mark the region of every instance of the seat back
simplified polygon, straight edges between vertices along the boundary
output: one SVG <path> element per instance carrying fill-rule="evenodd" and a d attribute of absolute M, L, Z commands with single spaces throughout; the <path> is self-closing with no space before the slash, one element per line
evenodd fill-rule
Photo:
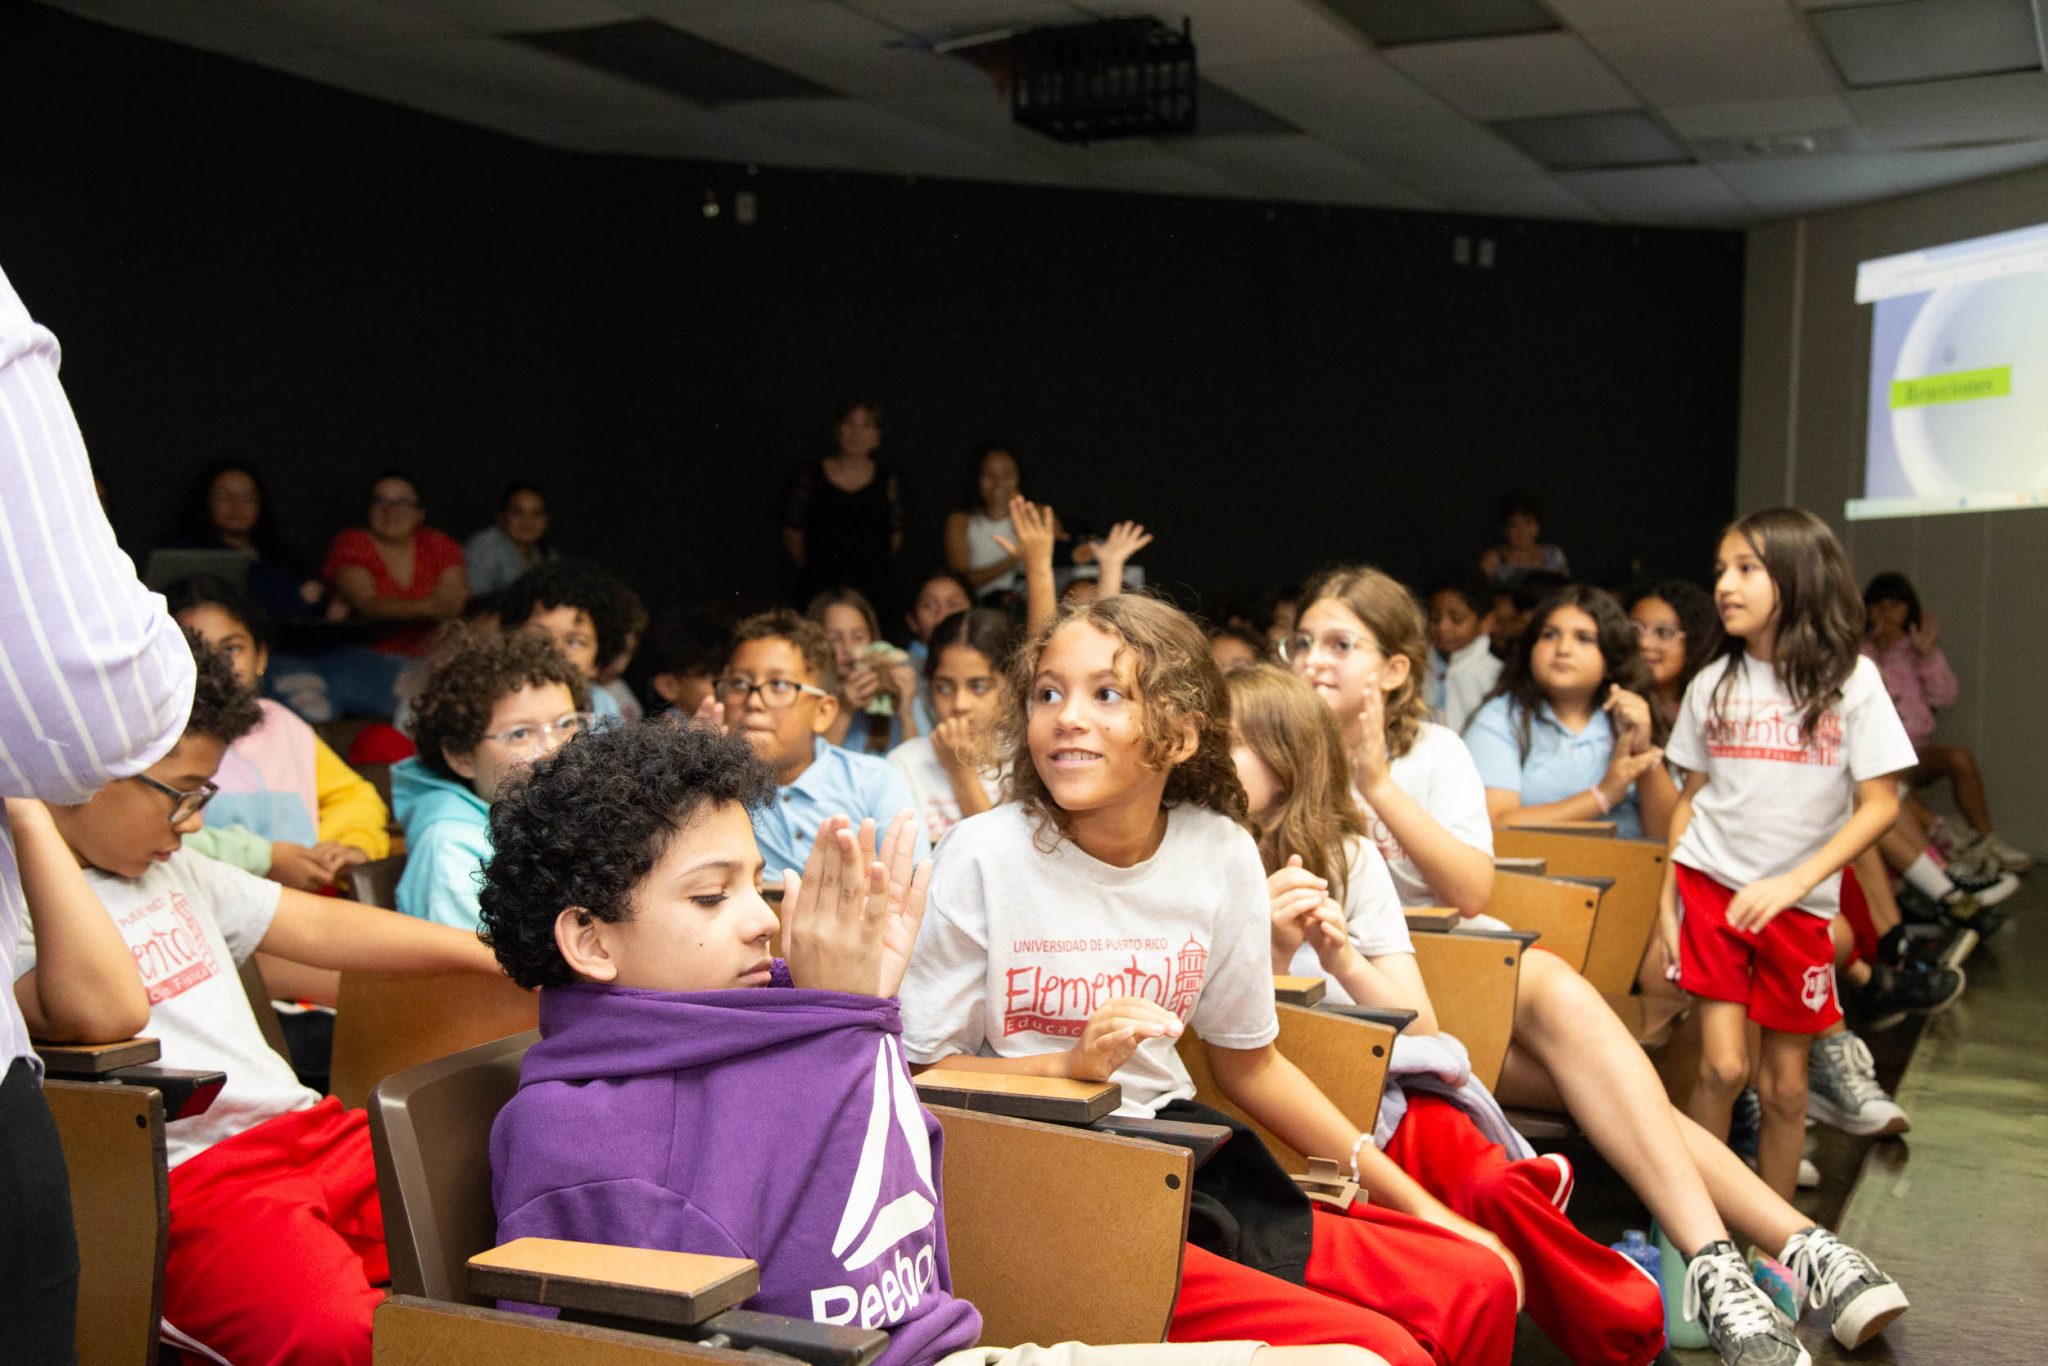
<path fill-rule="evenodd" d="M 1277 1004 L 1280 1034 L 1275 1047 L 1322 1091 L 1352 1123 L 1370 1131 L 1375 1123 L 1396 1029 L 1388 1025 L 1322 1010 Z M 1206 1047 L 1190 1029 L 1179 1039 L 1178 1052 L 1195 1083 L 1198 1101 L 1249 1125 L 1288 1172 L 1304 1174 L 1308 1171 L 1306 1157 L 1289 1147 L 1224 1096 L 1211 1068 Z M 1343 1161 L 1348 1154 L 1313 1154 Z"/>
<path fill-rule="evenodd" d="M 944 1130 L 943 1190 L 948 1254 L 955 1293 L 973 1302 L 985 1320 L 981 1341 L 1005 1346 L 1029 1342 L 1149 1343 L 1163 1341 L 1178 1292 L 1192 1183 L 1192 1157 L 1186 1148 L 1077 1128 L 934 1106 Z"/>
<path fill-rule="evenodd" d="M 406 866 L 406 855 L 402 853 L 356 865 L 350 869 L 350 896 L 359 903 L 396 911 L 395 893 Z"/>
<path fill-rule="evenodd" d="M 517 1090 L 520 1060 L 539 1035 L 537 1029 L 473 1047 L 383 1078 L 372 1090 L 368 1110 L 394 1293 L 462 1304 L 481 1303 L 467 1288 L 467 1259 L 496 1245 L 496 1221 L 492 1198 L 489 1141 L 492 1121 Z"/>
<path fill-rule="evenodd" d="M 1519 933 L 1456 930 L 1448 933 L 1412 933 L 1416 957 L 1441 1031 L 1457 1037 L 1466 1047 L 1474 1077 L 1491 1090 L 1496 1083 L 1512 1038 L 1521 959 L 1528 941 Z"/>
<path fill-rule="evenodd" d="M 42 1087 L 66 1158 L 80 1261 L 76 1342 L 80 1366 L 142 1366 L 155 1360 L 168 1226 L 168 1182 L 163 1096 L 151 1087 L 49 1080 Z"/>
<path fill-rule="evenodd" d="M 1583 971 L 1602 900 L 1602 888 L 1561 878 L 1554 873 L 1544 878 L 1507 872 L 1496 872 L 1493 891 L 1486 912 L 1516 930 L 1538 934 L 1542 947 L 1561 958 L 1576 971 Z"/>
<path fill-rule="evenodd" d="M 1507 830 L 1496 831 L 1496 848 L 1544 858 L 1552 875 L 1613 879 L 1613 884 L 1602 898 L 1582 972 L 1605 995 L 1628 995 L 1655 929 L 1666 859 L 1665 847 L 1662 841 L 1603 838 L 1590 834 Z"/>
<path fill-rule="evenodd" d="M 331 1093 L 351 1108 L 366 1106 L 373 1087 L 385 1077 L 425 1062 L 538 1027 L 538 994 L 516 986 L 508 978 L 471 973 L 405 973 L 343 972 L 337 1002 L 329 1085 Z"/>

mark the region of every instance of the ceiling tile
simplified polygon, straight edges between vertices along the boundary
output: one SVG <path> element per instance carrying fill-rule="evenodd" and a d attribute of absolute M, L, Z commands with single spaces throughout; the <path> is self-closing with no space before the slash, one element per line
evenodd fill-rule
<path fill-rule="evenodd" d="M 332 87 L 551 146 L 581 146 L 581 125 L 537 103 L 452 82 L 416 71 L 402 71 L 376 57 L 343 51 L 304 49 L 263 56 L 259 61 L 266 67 Z"/>
<path fill-rule="evenodd" d="M 1665 121 L 1680 133 L 1692 138 L 1743 137 L 1849 127 L 1856 119 L 1846 102 L 1838 96 L 1812 96 L 1743 101 L 1666 106 L 1660 111 Z"/>
<path fill-rule="evenodd" d="M 2048 127 L 2048 74 L 2032 72 L 1906 85 L 1850 92 L 1846 100 L 1874 141 L 1885 147 L 1923 147 L 1949 144 L 2038 138 Z"/>
<path fill-rule="evenodd" d="M 1493 125 L 1499 134 L 1544 165 L 1555 170 L 1653 166 L 1691 161 L 1691 152 L 1654 119 L 1642 111 L 1622 111 L 1609 113 L 1562 116 L 1506 121 Z"/>
<path fill-rule="evenodd" d="M 1248 63 L 1312 59 L 1354 55 L 1367 50 L 1363 39 L 1310 0 L 1175 0 L 1159 10 L 1164 17 L 1189 17 L 1200 66 L 1205 74 Z M 1139 7 L 1124 2 L 1100 7 L 1089 5 L 1100 16 L 1141 11 Z"/>
<path fill-rule="evenodd" d="M 481 36 L 541 29 L 556 29 L 615 22 L 633 17 L 637 4 L 611 3 L 607 0 L 385 0 L 389 3 Z M 243 0 L 264 8 L 295 8 L 298 0 Z"/>
<path fill-rule="evenodd" d="M 1492 120 L 1628 108 L 1640 104 L 1639 99 L 1573 34 L 1549 34 L 1406 46 L 1387 52 L 1386 59 L 1475 119 Z"/>
<path fill-rule="evenodd" d="M 1771 159 L 1724 163 L 1714 168 L 1724 181 L 1762 214 L 1772 217 L 1818 211 L 1890 196 L 1897 191 L 1881 155 L 1863 154 L 1842 156 Z"/>
<path fill-rule="evenodd" d="M 1448 210 L 1479 215 L 1552 219 L 1596 220 L 1602 217 L 1600 211 L 1549 175 L 1517 177 L 1453 178 L 1416 185 L 1416 189 Z"/>
<path fill-rule="evenodd" d="M 1272 63 L 1235 67 L 1214 76 L 1211 84 L 1220 84 L 1310 132 L 1329 134 L 1437 123 L 1457 117 L 1444 102 L 1377 57 L 1363 54 L 1330 59 Z"/>
<path fill-rule="evenodd" d="M 609 118 L 658 119 L 668 112 L 692 107 L 678 97 L 534 50 L 504 38 L 472 37 L 424 43 L 393 45 L 359 51 L 352 55 L 406 80 L 442 84 L 454 91 L 575 122 Z"/>
<path fill-rule="evenodd" d="M 1804 25 L 1793 14 L 1783 13 L 1610 31 L 1586 39 L 1650 104 L 1687 104 L 1835 94 L 1838 88 L 1837 78 Z"/>
<path fill-rule="evenodd" d="M 1575 30 L 1587 33 L 1759 14 L 1783 14 L 1785 0 L 1546 0 L 1548 7 Z"/>
<path fill-rule="evenodd" d="M 598 26 L 508 35 L 510 39 L 616 77 L 637 82 L 702 104 L 718 104 L 747 99 L 827 95 L 835 92 L 802 77 L 650 18 Z"/>
<path fill-rule="evenodd" d="M 1426 207 L 1428 202 L 1321 142 L 1300 134 L 1252 137 L 1175 139 L 1170 146 L 1177 155 L 1219 171 L 1257 195 L 1297 201 L 1395 207 Z"/>
<path fill-rule="evenodd" d="M 1536 175 L 1544 168 L 1489 128 L 1449 116 L 1438 123 L 1394 129 L 1360 129 L 1340 135 L 1325 135 L 1327 141 L 1374 169 L 1409 184 L 1428 178 Z"/>
<path fill-rule="evenodd" d="M 1536 0 L 1432 0 L 1424 5 L 1410 0 L 1324 0 L 1330 9 L 1381 47 L 1418 42 L 1445 41 L 1510 34 L 1555 31 L 1559 26 Z"/>
<path fill-rule="evenodd" d="M 1196 110 L 1196 130 L 1203 135 L 1292 133 L 1300 131 L 1285 120 L 1241 96 L 1206 79 L 1198 79 Z"/>
<path fill-rule="evenodd" d="M 1886 169 L 1899 192 L 1914 192 L 2048 164 L 2048 139 L 1993 147 L 1906 151 L 1882 154 Z"/>
<path fill-rule="evenodd" d="M 1639 224 L 1692 225 L 1733 225 L 1753 221 L 1756 212 L 1709 168 L 1681 166 L 1565 173 L 1558 177 L 1566 186 L 1600 207 L 1616 221 Z"/>
<path fill-rule="evenodd" d="M 249 23 L 195 7 L 161 5 L 147 0 L 43 0 L 52 7 L 84 18 L 190 47 L 231 56 L 241 56 L 299 46 L 301 41 Z"/>
<path fill-rule="evenodd" d="M 349 48 L 389 42 L 461 36 L 463 27 L 398 3 L 381 3 L 377 0 L 293 0 L 287 5 L 264 0 L 184 0 L 178 8 L 209 13 L 309 45 Z"/>
<path fill-rule="evenodd" d="M 1811 17 L 1819 38 L 1847 83 L 1860 87 L 2040 68 L 2042 58 L 2033 12 L 2027 0 L 1903 0 L 1887 5 L 1814 10 Z"/>
<path fill-rule="evenodd" d="M 878 95 L 941 92 L 950 89 L 988 89 L 987 77 L 963 62 L 922 51 L 899 30 L 838 4 L 815 0 L 810 3 L 730 12 L 680 24 L 689 32 L 837 90 Z"/>

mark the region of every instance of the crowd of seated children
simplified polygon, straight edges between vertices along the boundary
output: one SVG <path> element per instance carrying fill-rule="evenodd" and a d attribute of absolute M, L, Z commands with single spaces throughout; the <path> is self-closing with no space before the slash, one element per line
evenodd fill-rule
<path fill-rule="evenodd" d="M 473 930 L 477 925 L 479 869 L 490 856 L 487 810 L 504 784 L 532 761 L 559 748 L 570 737 L 590 727 L 588 679 L 546 634 L 524 630 L 505 631 L 481 622 L 448 627 L 433 653 L 412 709 L 411 726 L 418 753 L 392 767 L 393 807 L 406 839 L 407 862 L 396 892 L 397 909 L 412 917 Z"/>
<path fill-rule="evenodd" d="M 464 564 L 471 594 L 490 593 L 505 587 L 531 569 L 556 555 L 548 543 L 549 512 L 545 493 L 532 483 L 514 482 L 504 490 L 495 522 L 471 536 L 463 545 Z"/>
<path fill-rule="evenodd" d="M 1496 827 L 1576 821 L 1612 820 L 1622 838 L 1664 837 L 1677 796 L 1656 741 L 1657 724 L 1645 696 L 1647 680 L 1632 625 L 1613 596 L 1601 589 L 1572 584 L 1539 604 L 1492 696 L 1471 718 L 1462 736 L 1485 785 L 1488 814 Z"/>
<path fill-rule="evenodd" d="M 1494 584 L 1504 586 L 1535 572 L 1565 578 L 1570 572 L 1566 556 L 1559 547 L 1541 541 L 1541 504 L 1531 493 L 1516 491 L 1504 496 L 1499 506 L 1499 527 L 1501 540 L 1482 554 L 1479 564 L 1480 571 Z"/>
<path fill-rule="evenodd" d="M 835 651 L 820 625 L 785 608 L 748 617 L 735 631 L 724 671 L 716 686 L 717 707 L 722 724 L 745 737 L 774 773 L 778 788 L 774 801 L 752 809 L 755 836 L 774 882 L 781 882 L 783 870 L 799 868 L 821 825 L 837 814 L 884 822 L 915 806 L 900 771 L 884 758 L 832 745 L 826 738 L 840 705 Z M 914 830 L 920 858 L 930 847 L 921 825 Z"/>
<path fill-rule="evenodd" d="M 205 1114 L 167 1122 L 170 1220 L 162 1308 L 166 1339 L 225 1360 L 368 1362 L 371 1316 L 389 1273 L 365 1116 L 302 1087 L 262 1033 L 237 971 L 256 951 L 324 970 L 497 971 L 492 957 L 472 935 L 281 886 L 181 848 L 183 837 L 197 830 L 225 751 L 264 719 L 262 711 L 225 660 L 194 638 L 198 675 L 189 724 L 172 752 L 132 778 L 117 780 L 80 805 L 49 808 L 56 829 L 127 945 L 150 1002 L 145 1032 L 159 1041 L 164 1067 L 224 1071 L 227 1084 Z M 25 933 L 16 964 L 34 968 L 37 944 Z"/>
<path fill-rule="evenodd" d="M 277 701 L 259 696 L 260 722 L 227 748 L 215 781 L 218 790 L 201 828 L 186 839 L 188 848 L 299 890 L 316 891 L 336 885 L 350 867 L 386 856 L 390 850 L 388 809 L 372 784 L 355 773 L 307 723 Z M 173 584 L 166 592 L 168 609 L 181 627 L 197 635 L 229 663 L 243 687 L 259 695 L 270 658 L 269 619 L 255 602 L 222 580 L 202 577 Z"/>
<path fill-rule="evenodd" d="M 905 621 L 910 634 L 905 649 L 911 664 L 919 673 L 914 712 L 918 734 L 928 735 L 938 721 L 929 689 L 928 664 L 932 632 L 944 621 L 974 606 L 974 597 L 963 578 L 949 569 L 937 569 L 927 574 L 917 583 Z"/>
<path fill-rule="evenodd" d="M 1266 649 L 1264 640 L 1255 632 L 1244 626 L 1225 626 L 1211 630 L 1209 637 L 1211 658 L 1220 670 L 1226 673 L 1256 664 L 1264 657 Z"/>
<path fill-rule="evenodd" d="M 882 754 L 920 733 L 915 707 L 918 689 L 917 670 L 909 655 L 883 638 L 874 606 L 856 589 L 841 587 L 825 591 L 812 598 L 805 615 L 822 629 L 834 652 L 839 705 L 825 736 L 832 744 L 860 752 Z"/>
<path fill-rule="evenodd" d="M 2024 873 L 2034 865 L 2033 856 L 1996 836 L 1983 781 L 1974 753 L 1966 746 L 1936 740 L 1937 712 L 1955 703 L 1960 686 L 1939 643 L 1940 619 L 1924 609 L 1910 580 L 1898 573 L 1875 575 L 1863 592 L 1866 620 L 1862 651 L 1874 661 L 1920 761 L 1908 779 L 1915 787 L 1948 779 L 1955 804 L 1967 826 L 1951 861 L 1979 871 Z"/>
<path fill-rule="evenodd" d="M 660 724 L 595 733 L 542 764 L 492 811 L 494 849 L 482 898 L 485 933 L 508 976 L 540 992 L 541 1039 L 522 1058 L 519 1090 L 493 1123 L 491 1155 L 498 1236 L 583 1239 L 747 1257 L 759 1265 L 760 1289 L 747 1303 L 760 1311 L 889 1330 L 883 1366 L 1138 1366 L 1370 1366 L 1380 1359 L 1360 1350 L 1269 1349 L 1254 1341 L 1115 1348 L 976 1348 L 980 1316 L 953 1291 L 946 1251 L 942 1130 L 917 1099 L 903 1057 L 897 991 L 923 915 L 930 864 L 916 862 L 913 823 L 896 818 L 875 860 L 872 823 L 825 822 L 776 913 L 759 896 L 763 867 L 749 815 L 776 798 L 776 777 L 746 741 L 706 726 Z M 855 1245 L 839 1221 L 797 1217 L 800 1192 L 780 1175 L 795 1169 L 820 1194 L 872 1188 L 864 1207 L 902 1212 L 884 1243 Z"/>
<path fill-rule="evenodd" d="M 1427 609 L 1430 644 L 1425 700 L 1451 730 L 1460 732 L 1492 690 L 1501 673 L 1502 662 L 1493 655 L 1486 627 L 1493 600 L 1490 583 L 1477 575 L 1463 572 L 1440 576 L 1426 588 L 1423 600 Z"/>
<path fill-rule="evenodd" d="M 715 688 L 730 651 L 730 626 L 697 608 L 670 608 L 655 617 L 637 653 L 634 672 L 643 684 L 643 706 L 649 714 L 676 714 L 685 718 L 697 716 L 700 710 L 715 701 Z"/>
<path fill-rule="evenodd" d="M 552 559 L 525 573 L 494 596 L 500 624 L 505 630 L 526 629 L 544 633 L 587 681 L 590 710 L 601 725 L 625 719 L 617 696 L 599 683 L 600 674 L 622 655 L 630 655 L 637 597 L 616 575 L 591 561 L 576 559 Z"/>
<path fill-rule="evenodd" d="M 1203 1115 L 1174 1044 L 1185 1026 L 1204 1038 L 1219 1086 L 1234 1102 L 1299 1151 L 1351 1155 L 1353 1172 L 1371 1194 L 1343 1215 L 1313 1212 L 1248 1129 L 1196 1172 L 1196 1193 L 1221 1202 L 1229 1217 L 1197 1220 L 1168 1337 L 1172 1342 L 1255 1337 L 1274 1342 L 1348 1342 L 1398 1362 L 1505 1362 L 1511 1349 L 1519 1269 L 1500 1241 L 1433 1198 L 1368 1142 L 1371 1116 L 1345 1117 L 1272 1044 L 1279 1031 L 1270 981 L 1264 877 L 1229 748 L 1228 701 L 1199 626 L 1157 600 L 1126 595 L 1070 607 L 1016 656 L 1001 734 L 1015 800 L 963 821 L 948 832 L 902 992 L 904 1054 L 915 1063 L 1118 1081 L 1126 1114 Z"/>
<path fill-rule="evenodd" d="M 992 722 L 1003 709 L 1006 665 L 1014 642 L 1015 625 L 1006 612 L 992 608 L 978 608 L 949 617 L 931 630 L 924 672 L 938 720 L 931 730 L 893 749 L 887 758 L 899 769 L 910 792 L 914 810 L 934 846 L 959 819 L 990 809 L 1000 798 L 1007 771 L 993 756 Z"/>
<path fill-rule="evenodd" d="M 1590 985 L 1559 958 L 1539 948 L 1524 956 L 1510 1048 L 1496 1089 L 1506 1103 L 1568 1110 L 1594 1146 L 1650 1208 L 1676 1254 L 1664 1265 L 1667 1318 L 1675 1344 L 1699 1345 L 1705 1340 L 1684 1311 L 1701 1304 L 1706 1336 L 1739 1344 L 1762 1332 L 1745 1306 L 1754 1303 L 1739 1284 L 1742 1259 L 1728 1240 L 1728 1221 L 1763 1248 L 1779 1248 L 1807 1263 L 1838 1245 L 1811 1237 L 1789 1241 L 1808 1224 L 1734 1157 L 1722 1141 L 1675 1111 L 1643 1050 Z M 1304 586 L 1297 632 L 1283 643 L 1285 660 L 1322 696 L 1339 723 L 1367 830 L 1387 863 L 1404 905 L 1454 907 L 1470 921 L 1482 915 L 1493 888 L 1492 839 L 1482 779 L 1459 737 L 1429 720 L 1416 683 L 1423 667 L 1425 635 L 1420 607 L 1399 583 L 1369 567 L 1330 570 Z M 1838 1331 L 1875 1332 L 1868 1322 L 1837 1319 Z M 1729 1347 L 1726 1359 L 1740 1360 L 1742 1348 Z"/>

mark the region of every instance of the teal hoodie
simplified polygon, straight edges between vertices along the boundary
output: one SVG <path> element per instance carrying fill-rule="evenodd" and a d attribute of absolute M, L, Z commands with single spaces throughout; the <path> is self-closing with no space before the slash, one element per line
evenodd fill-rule
<path fill-rule="evenodd" d="M 487 805 L 467 784 L 439 776 L 413 756 L 393 766 L 391 771 L 393 810 L 406 838 L 406 865 L 396 892 L 397 909 L 405 914 L 473 931 L 479 927 L 480 870 L 491 854 Z"/>

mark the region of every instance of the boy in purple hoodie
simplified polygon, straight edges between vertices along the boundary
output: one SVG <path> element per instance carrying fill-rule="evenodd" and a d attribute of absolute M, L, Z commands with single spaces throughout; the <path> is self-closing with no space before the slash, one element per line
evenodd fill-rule
<path fill-rule="evenodd" d="M 1272 1366 L 1378 1360 L 1353 1348 L 1269 1349 L 1254 1343 L 978 1349 L 979 1314 L 951 1291 L 941 1199 L 940 1125 L 919 1103 L 901 1053 L 897 991 L 922 915 L 930 864 L 911 866 L 916 836 L 906 815 L 892 823 L 877 862 L 872 822 L 826 821 L 801 875 L 785 869 L 784 927 L 757 891 L 763 870 L 748 811 L 774 798 L 775 778 L 742 737 L 657 719 L 576 738 L 495 803 L 481 908 L 484 932 L 509 976 L 540 991 L 540 1039 L 522 1061 L 520 1089 L 494 1122 L 491 1150 L 499 1238 L 551 1237 L 753 1258 L 761 1274 L 750 1309 L 889 1331 L 883 1366 L 1132 1360 Z M 784 959 L 770 952 L 779 927 Z"/>

